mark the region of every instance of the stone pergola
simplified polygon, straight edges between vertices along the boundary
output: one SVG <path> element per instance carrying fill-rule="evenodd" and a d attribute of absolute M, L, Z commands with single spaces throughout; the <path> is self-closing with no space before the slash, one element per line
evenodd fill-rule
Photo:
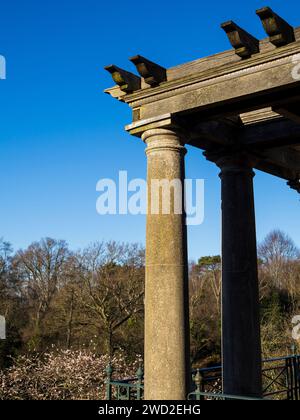
<path fill-rule="evenodd" d="M 262 393 L 260 328 L 255 215 L 253 187 L 254 168 L 287 181 L 290 187 L 300 192 L 300 28 L 294 28 L 266 6 L 256 12 L 269 38 L 260 41 L 231 21 L 222 24 L 233 49 L 208 57 L 167 69 L 156 64 L 141 56 L 136 56 L 130 59 L 137 69 L 137 75 L 112 65 L 107 67 L 117 85 L 105 91 L 113 97 L 129 105 L 133 111 L 133 122 L 125 128 L 129 133 L 142 139 L 147 144 L 148 170 L 148 183 L 153 179 L 185 180 L 184 162 L 185 144 L 204 150 L 205 157 L 219 167 L 222 187 L 222 342 L 223 392 L 227 394 L 260 397 Z M 147 213 L 145 314 L 145 400 L 185 400 L 189 391 L 190 381 L 187 237 L 185 217 L 174 213 L 154 215 Z"/>

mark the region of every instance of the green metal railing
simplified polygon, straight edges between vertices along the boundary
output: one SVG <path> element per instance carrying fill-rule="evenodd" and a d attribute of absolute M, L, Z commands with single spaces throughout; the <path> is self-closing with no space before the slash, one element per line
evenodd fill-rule
<path fill-rule="evenodd" d="M 203 381 L 203 375 L 202 377 L 203 371 L 202 374 L 199 368 L 193 376 L 194 387 L 195 385 L 195 390 L 188 395 L 188 400 L 199 400 L 197 401 L 204 400 L 262 400 L 261 398 L 234 396 L 236 395 L 229 395 L 221 393 L 219 386 L 212 392 L 208 392 L 202 391 Z M 211 369 L 207 369 L 206 371 L 211 371 Z"/>
<path fill-rule="evenodd" d="M 292 356 L 264 360 L 262 373 L 263 383 L 263 395 L 264 399 L 290 400 L 300 400 L 300 355 L 294 355 Z M 193 400 L 257 400 L 257 398 L 235 396 L 222 394 L 222 369 L 220 365 L 216 367 L 194 370 L 192 376 L 193 381 L 192 392 L 188 395 L 188 399 Z M 106 400 L 139 400 L 143 399 L 144 388 L 143 379 L 143 371 L 141 367 L 137 371 L 136 377 L 122 380 L 112 380 L 113 368 L 110 364 L 106 370 L 107 375 L 106 388 Z"/>
<path fill-rule="evenodd" d="M 143 382 L 144 374 L 142 367 L 139 367 L 135 378 L 131 378 L 122 380 L 112 380 L 113 369 L 112 365 L 108 365 L 106 369 L 107 378 L 106 383 L 106 400 L 142 400 L 144 392 L 144 386 Z"/>
<path fill-rule="evenodd" d="M 263 382 L 263 397 L 266 399 L 291 400 L 300 400 L 300 355 L 293 355 L 285 357 L 269 359 L 263 360 L 262 378 Z M 199 381 L 199 376 L 194 375 L 195 392 L 214 395 L 218 394 L 222 394 L 222 370 L 221 366 L 220 366 L 199 370 L 201 384 Z M 198 381 L 198 391 L 197 388 L 197 379 Z"/>
<path fill-rule="evenodd" d="M 266 397 L 272 397 L 273 399 L 296 400 L 300 400 L 300 356 L 296 355 L 288 357 L 271 359 L 264 361 L 265 366 L 263 370 L 263 392 Z"/>

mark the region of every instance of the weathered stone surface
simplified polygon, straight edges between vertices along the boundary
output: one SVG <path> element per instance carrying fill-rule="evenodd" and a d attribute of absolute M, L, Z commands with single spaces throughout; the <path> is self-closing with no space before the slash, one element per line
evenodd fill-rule
<path fill-rule="evenodd" d="M 180 79 L 187 77 L 191 77 L 197 74 L 204 73 L 208 73 L 222 67 L 230 66 L 240 61 L 240 57 L 236 55 L 234 50 L 229 50 L 224 52 L 218 53 L 211 56 L 206 57 L 172 67 L 167 70 L 168 81 L 172 81 Z M 274 52 L 274 45 L 270 43 L 269 38 L 264 38 L 266 39 L 260 40 L 259 50 L 261 55 Z M 300 41 L 300 27 L 294 29 L 296 41 Z"/>
<path fill-rule="evenodd" d="M 146 89 L 143 88 L 130 94 L 119 91 L 119 97 L 116 88 L 108 90 L 111 95 L 129 104 L 133 111 L 133 123 L 130 132 L 135 135 L 140 135 L 142 127 L 146 125 L 150 128 L 159 121 L 163 121 L 168 114 L 171 119 L 175 117 L 181 119 L 187 131 L 190 131 L 191 144 L 202 149 L 209 149 L 221 143 L 229 144 L 224 135 L 224 130 L 220 129 L 220 134 L 215 135 L 211 132 L 209 138 L 199 134 L 194 132 L 194 121 L 198 120 L 197 124 L 219 125 L 224 119 L 240 117 L 245 128 L 240 134 L 240 142 L 245 146 L 250 146 L 252 151 L 256 148 L 259 150 L 300 144 L 299 136 L 300 122 L 299 112 L 300 94 L 299 58 L 300 50 L 299 41 L 275 49 L 267 39 L 260 42 L 260 52 L 245 60 L 241 60 L 232 52 L 226 52 L 172 68 L 167 70 L 167 80 L 159 86 Z M 291 179 L 294 175 L 294 169 L 280 165 L 273 161 L 258 161 L 256 168 L 285 179 Z M 300 27 L 295 30 L 295 39 L 300 41 Z"/>
<path fill-rule="evenodd" d="M 214 77 L 207 77 L 203 76 L 195 77 L 193 81 L 183 81 L 173 86 L 167 83 L 148 92 L 142 90 L 132 95 L 127 96 L 124 100 L 131 106 L 135 108 L 140 107 L 140 120 L 156 117 L 169 113 L 176 114 L 181 113 L 206 111 L 211 116 L 216 114 L 220 116 L 232 109 L 232 114 L 242 113 L 254 109 L 267 107 L 286 98 L 281 92 L 285 91 L 288 97 L 296 93 L 292 88 L 300 88 L 300 80 L 296 80 L 293 76 L 294 63 L 292 58 L 300 52 L 300 46 L 292 51 L 288 51 L 277 58 L 271 55 L 268 61 L 263 61 L 252 58 L 248 60 L 253 65 L 245 66 L 246 61 L 242 61 L 231 69 L 215 72 Z M 274 96 L 278 91 L 278 97 Z"/>
<path fill-rule="evenodd" d="M 270 42 L 276 46 L 277 48 L 295 41 L 294 28 L 290 25 L 283 19 L 279 16 L 269 7 L 264 7 L 264 8 L 257 10 L 256 13 L 260 18 L 262 22 L 264 28 L 269 37 Z"/>
<path fill-rule="evenodd" d="M 106 70 L 111 74 L 113 79 L 117 84 L 122 92 L 130 93 L 141 88 L 141 79 L 135 75 L 120 68 L 114 65 L 110 65 L 105 67 L 105 71 Z"/>
<path fill-rule="evenodd" d="M 233 21 L 229 21 L 222 24 L 221 27 L 226 33 L 231 44 L 235 50 L 236 54 L 242 58 L 248 58 L 255 54 L 259 52 L 259 40 L 258 40 L 235 23 Z"/>
<path fill-rule="evenodd" d="M 167 79 L 169 83 L 180 80 L 188 78 L 192 78 L 196 75 L 205 74 L 209 75 L 217 70 L 220 70 L 233 65 L 240 62 L 240 57 L 236 55 L 234 50 L 228 50 L 214 55 L 194 60 L 190 62 L 178 65 L 167 69 Z M 258 55 L 264 56 L 268 53 L 273 53 L 275 52 L 273 44 L 270 43 L 269 38 L 260 41 L 260 54 Z M 300 41 L 300 27 L 294 29 L 294 32 L 296 41 Z M 111 89 L 107 89 L 108 92 Z"/>
<path fill-rule="evenodd" d="M 171 214 L 151 214 L 151 187 L 149 190 L 149 211 L 147 216 L 146 261 L 145 312 L 145 399 L 150 400 L 185 400 L 189 390 L 190 375 L 189 370 L 189 327 L 188 304 L 188 284 L 187 235 L 184 215 L 174 214 L 173 203 Z M 143 139 L 147 145 L 148 169 L 148 183 L 149 187 L 153 179 L 184 180 L 184 157 L 185 153 L 184 140 L 181 135 L 169 129 L 154 129 L 144 132 Z"/>
<path fill-rule="evenodd" d="M 166 69 L 151 61 L 139 55 L 129 58 L 135 65 L 139 73 L 144 79 L 147 84 L 153 87 L 158 85 L 163 82 L 167 80 L 167 76 Z"/>
<path fill-rule="evenodd" d="M 233 395 L 261 397 L 262 393 L 260 328 L 256 235 L 254 202 L 252 162 L 247 155 L 236 153 L 213 155 L 207 158 L 212 158 L 221 169 L 222 197 L 222 348 L 223 370 L 223 393 Z"/>

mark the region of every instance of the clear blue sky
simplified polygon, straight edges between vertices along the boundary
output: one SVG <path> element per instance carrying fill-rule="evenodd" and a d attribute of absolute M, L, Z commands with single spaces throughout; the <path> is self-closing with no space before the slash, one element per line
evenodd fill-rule
<path fill-rule="evenodd" d="M 144 242 L 144 217 L 122 216 L 98 216 L 95 210 L 97 195 L 95 185 L 100 178 L 116 178 L 119 170 L 128 170 L 131 178 L 144 177 L 146 161 L 142 142 L 129 136 L 122 128 L 132 120 L 129 108 L 102 93 L 104 89 L 112 85 L 110 77 L 102 68 L 112 63 L 131 69 L 127 58 L 138 53 L 169 67 L 230 48 L 225 35 L 218 25 L 231 18 L 260 38 L 266 37 L 255 13 L 256 8 L 269 5 L 296 26 L 300 25 L 300 3 L 296 1 L 219 1 L 207 2 L 201 1 L 153 0 L 149 3 L 137 1 L 65 0 L 46 2 L 30 0 L 12 0 L 2 2 L 0 12 L 0 53 L 7 58 L 7 81 L 0 81 L 0 184 L 1 197 L 0 216 L 0 235 L 12 243 L 15 249 L 28 246 L 31 242 L 45 236 L 66 239 L 72 248 L 83 247 L 91 241 L 109 239 Z M 262 238 L 273 228 L 283 228 L 300 246 L 300 197 L 282 181 L 258 172 L 255 182 L 258 238 Z M 204 178 L 206 182 L 205 222 L 201 226 L 189 228 L 190 258 L 196 258 L 202 255 L 220 253 L 220 188 L 217 169 L 202 157 L 201 151 L 190 148 L 187 158 L 187 177 Z"/>

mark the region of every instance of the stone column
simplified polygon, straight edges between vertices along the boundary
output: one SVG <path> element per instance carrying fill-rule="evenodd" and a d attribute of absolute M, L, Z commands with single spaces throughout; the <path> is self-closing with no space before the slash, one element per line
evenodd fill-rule
<path fill-rule="evenodd" d="M 142 137 L 147 146 L 148 168 L 148 207 L 146 245 L 146 275 L 145 298 L 145 400 L 185 400 L 189 391 L 190 374 L 189 345 L 188 276 L 187 238 L 184 207 L 180 215 L 180 206 L 183 202 L 185 170 L 184 165 L 184 157 L 186 153 L 183 136 L 175 129 L 159 129 L 147 130 Z M 167 194 L 167 189 L 160 188 L 159 192 L 160 204 L 164 200 L 164 206 L 158 206 L 154 189 L 158 181 L 163 183 L 173 181 L 175 188 L 171 189 L 171 194 Z M 174 195 L 176 190 L 180 203 L 174 204 Z"/>
<path fill-rule="evenodd" d="M 222 196 L 222 338 L 223 360 L 223 392 L 227 394 L 260 397 L 262 392 L 261 353 L 259 303 L 256 231 L 253 185 L 254 171 L 253 173 L 251 162 L 247 156 L 242 154 L 231 154 L 233 155 L 220 157 L 214 161 L 221 168 Z"/>

